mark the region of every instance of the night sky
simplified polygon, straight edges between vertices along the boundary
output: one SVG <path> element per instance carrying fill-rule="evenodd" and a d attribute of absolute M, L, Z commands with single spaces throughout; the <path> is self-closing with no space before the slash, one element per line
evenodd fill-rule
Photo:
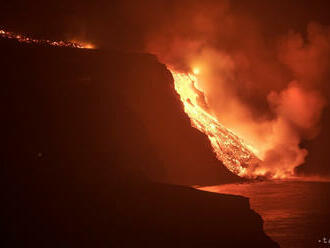
<path fill-rule="evenodd" d="M 150 32 L 157 29 L 161 23 L 176 22 L 172 18 L 175 14 L 175 9 L 180 8 L 184 12 L 195 4 L 199 6 L 205 3 L 222 3 L 227 1 L 190 1 L 160 0 L 156 1 L 148 0 L 133 1 L 129 0 L 95 1 L 90 2 L 80 1 L 23 1 L 13 0 L 2 3 L 0 19 L 1 25 L 13 31 L 30 33 L 40 37 L 63 38 L 73 35 L 79 35 L 94 41 L 102 47 L 107 47 L 129 49 L 143 49 L 145 36 Z M 329 8 L 329 2 L 325 0 L 305 1 L 268 1 L 252 0 L 248 1 L 240 0 L 237 1 L 229 1 L 231 12 L 250 16 L 262 25 L 264 34 L 270 37 L 283 33 L 291 29 L 303 32 L 310 21 L 316 21 L 324 25 L 330 25 Z"/>

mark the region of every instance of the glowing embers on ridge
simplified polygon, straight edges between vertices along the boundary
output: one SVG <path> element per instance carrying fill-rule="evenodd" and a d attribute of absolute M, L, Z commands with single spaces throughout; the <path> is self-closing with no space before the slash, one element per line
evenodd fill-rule
<path fill-rule="evenodd" d="M 261 161 L 252 151 L 253 148 L 249 146 L 241 139 L 231 131 L 224 127 L 214 116 L 210 115 L 202 104 L 206 100 L 201 100 L 202 92 L 198 90 L 198 79 L 195 75 L 197 75 L 194 68 L 194 75 L 190 74 L 181 73 L 171 70 L 174 79 L 175 89 L 180 96 L 180 98 L 184 106 L 184 110 L 191 120 L 192 126 L 207 135 L 216 154 L 218 159 L 222 161 L 225 166 L 231 171 L 239 176 L 250 177 L 254 177 L 253 172 Z"/>
<path fill-rule="evenodd" d="M 25 43 L 31 43 L 43 45 L 48 45 L 52 46 L 65 47 L 80 48 L 91 49 L 95 47 L 92 44 L 84 42 L 68 41 L 54 41 L 43 39 L 34 39 L 23 35 L 10 32 L 0 29 L 0 37 L 11 39 L 15 39 L 20 42 Z"/>

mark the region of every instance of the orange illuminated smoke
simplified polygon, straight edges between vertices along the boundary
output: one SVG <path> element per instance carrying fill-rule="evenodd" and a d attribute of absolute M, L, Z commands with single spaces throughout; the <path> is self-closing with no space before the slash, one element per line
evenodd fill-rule
<path fill-rule="evenodd" d="M 261 161 L 252 151 L 253 147 L 249 146 L 240 138 L 231 131 L 223 126 L 215 117 L 210 114 L 199 104 L 201 95 L 201 93 L 198 89 L 198 80 L 197 76 L 200 72 L 198 68 L 193 68 L 193 74 L 187 73 L 182 73 L 171 70 L 174 79 L 175 89 L 179 95 L 184 107 L 185 112 L 189 117 L 193 126 L 208 136 L 209 139 L 218 159 L 222 161 L 225 166 L 231 171 L 236 174 L 245 177 L 254 177 L 253 172 Z"/>
<path fill-rule="evenodd" d="M 92 44 L 84 42 L 72 41 L 53 41 L 45 39 L 34 39 L 21 34 L 18 34 L 0 29 L 0 37 L 11 39 L 15 39 L 20 42 L 27 43 L 32 43 L 42 45 L 48 45 L 52 46 L 65 47 L 80 48 L 91 49 L 95 47 Z"/>

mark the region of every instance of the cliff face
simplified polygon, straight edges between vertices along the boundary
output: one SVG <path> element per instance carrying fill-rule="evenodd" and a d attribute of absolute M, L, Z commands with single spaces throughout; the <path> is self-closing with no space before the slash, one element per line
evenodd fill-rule
<path fill-rule="evenodd" d="M 237 180 L 216 158 L 206 136 L 190 126 L 190 121 L 183 111 L 183 107 L 173 87 L 173 78 L 164 65 L 159 64 L 154 56 L 143 54 L 129 54 L 91 50 L 48 48 L 33 47 L 2 40 L 1 49 L 6 56 L 0 63 L 2 83 L 2 106 L 6 114 L 6 136 L 9 143 L 8 152 L 15 150 L 16 159 L 31 160 L 30 167 L 36 161 L 41 162 L 37 154 L 42 153 L 42 161 L 56 161 L 61 164 L 84 164 L 93 163 L 96 171 L 100 164 L 109 168 L 119 166 L 138 173 L 153 180 L 178 184 L 214 184 Z"/>
<path fill-rule="evenodd" d="M 5 231 L 5 240 L 9 247 L 175 247 L 257 247 L 277 247 L 263 232 L 261 218 L 249 208 L 248 199 L 242 197 L 221 195 L 179 186 L 170 186 L 159 182 L 183 184 L 208 184 L 238 180 L 217 161 L 205 136 L 192 128 L 175 93 L 170 73 L 150 55 L 27 46 L 2 39 L 0 49 L 5 58 L 0 61 L 2 84 L 1 96 L 2 130 L 2 161 L 4 168 L 1 180 L 3 184 L 2 224 Z"/>

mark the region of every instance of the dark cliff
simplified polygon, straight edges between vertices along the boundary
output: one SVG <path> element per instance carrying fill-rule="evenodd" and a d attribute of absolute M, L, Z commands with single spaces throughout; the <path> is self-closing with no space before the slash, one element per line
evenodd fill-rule
<path fill-rule="evenodd" d="M 215 247 L 239 247 L 250 245 L 254 247 L 277 247 L 262 231 L 262 219 L 249 207 L 248 199 L 236 196 L 228 196 L 205 192 L 181 186 L 173 186 L 162 183 L 191 184 L 213 184 L 238 180 L 215 157 L 206 137 L 191 126 L 174 91 L 172 77 L 168 70 L 151 55 L 62 48 L 39 47 L 17 43 L 13 41 L 1 40 L 0 48 L 4 58 L 0 61 L 1 82 L 2 143 L 1 156 L 4 172 L 1 179 L 3 185 L 2 223 L 5 230 L 5 242 L 11 247 Z"/>
<path fill-rule="evenodd" d="M 107 166 L 123 165 L 129 170 L 133 169 L 155 181 L 159 181 L 180 184 L 213 184 L 237 180 L 216 158 L 206 136 L 190 126 L 190 119 L 183 113 L 183 108 L 173 87 L 173 79 L 166 67 L 158 63 L 154 56 L 143 54 L 129 54 L 91 50 L 48 48 L 33 47 L 27 48 L 19 43 L 17 48 L 1 44 L 6 58 L 1 61 L 2 93 L 3 106 L 8 122 L 7 136 L 9 140 L 9 150 L 26 153 L 18 158 L 25 160 L 37 158 L 36 154 L 43 153 L 43 160 L 55 159 L 65 164 L 68 158 L 79 161 L 89 160 L 95 164 L 95 169 L 101 164 Z M 23 121 L 15 122 L 19 118 Z"/>

